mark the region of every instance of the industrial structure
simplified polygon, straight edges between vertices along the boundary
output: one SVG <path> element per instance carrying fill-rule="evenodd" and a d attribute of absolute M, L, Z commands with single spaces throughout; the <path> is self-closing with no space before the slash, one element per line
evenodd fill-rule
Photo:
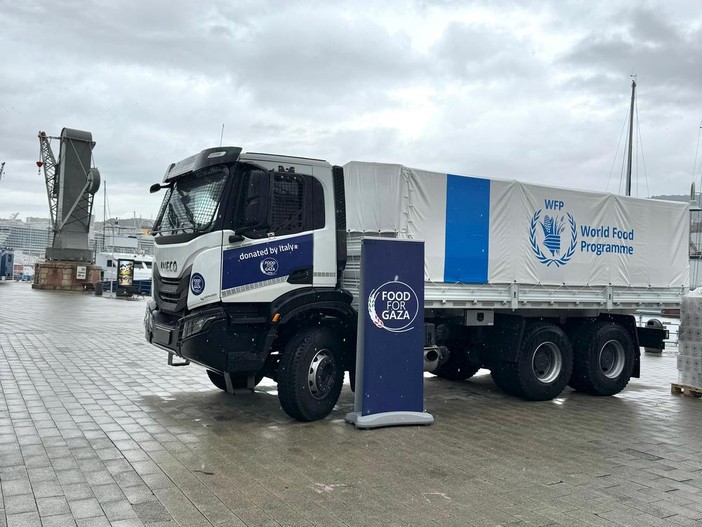
<path fill-rule="evenodd" d="M 88 239 L 94 196 L 100 185 L 100 175 L 98 170 L 92 166 L 92 150 L 95 144 L 90 132 L 64 128 L 59 138 L 50 137 L 44 132 L 39 132 L 40 152 L 41 159 L 37 163 L 39 170 L 43 169 L 50 212 L 51 238 L 51 246 L 46 248 L 46 262 L 37 264 L 33 287 L 41 289 L 82 290 L 85 283 L 93 283 L 99 279 L 99 268 L 94 265 L 93 252 L 89 249 Z M 57 161 L 49 143 L 51 139 L 60 139 L 60 155 Z"/>

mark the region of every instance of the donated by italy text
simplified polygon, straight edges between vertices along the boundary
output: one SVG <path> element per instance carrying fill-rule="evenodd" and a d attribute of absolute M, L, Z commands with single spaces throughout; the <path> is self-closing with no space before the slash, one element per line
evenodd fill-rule
<path fill-rule="evenodd" d="M 238 260 L 242 261 L 254 258 L 272 255 L 276 255 L 280 253 L 288 253 L 296 251 L 301 247 L 297 244 L 289 243 L 282 243 L 274 245 L 269 245 L 261 249 L 257 249 L 241 253 Z"/>

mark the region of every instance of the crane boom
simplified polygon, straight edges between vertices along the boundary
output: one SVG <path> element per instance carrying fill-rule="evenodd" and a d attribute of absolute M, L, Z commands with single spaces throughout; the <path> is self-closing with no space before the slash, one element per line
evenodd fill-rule
<path fill-rule="evenodd" d="M 58 175 L 56 172 L 56 161 L 49 142 L 50 138 L 45 132 L 40 131 L 38 135 L 40 144 L 40 162 L 38 164 L 40 169 L 43 168 L 49 204 L 52 231 L 55 233 L 57 229 L 56 221 L 58 205 Z"/>

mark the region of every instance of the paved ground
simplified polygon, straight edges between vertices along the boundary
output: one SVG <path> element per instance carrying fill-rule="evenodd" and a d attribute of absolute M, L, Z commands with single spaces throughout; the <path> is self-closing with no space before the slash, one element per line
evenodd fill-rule
<path fill-rule="evenodd" d="M 168 368 L 165 353 L 145 344 L 142 335 L 143 300 L 129 301 L 84 295 L 34 291 L 24 283 L 0 283 L 0 526 L 133 525 L 319 526 L 614 525 L 698 525 L 702 520 L 702 400 L 670 395 L 670 383 L 677 381 L 675 350 L 643 358 L 643 376 L 617 397 L 595 398 L 568 391 L 555 401 L 532 404 L 502 395 L 486 374 L 459 384 L 432 378 L 426 380 L 426 407 L 436 417 L 435 425 L 360 431 L 343 422 L 343 415 L 352 409 L 352 394 L 346 387 L 336 410 L 325 421 L 303 424 L 290 420 L 279 407 L 274 384 L 264 384 L 251 394 L 226 395 L 213 387 L 200 367 Z"/>

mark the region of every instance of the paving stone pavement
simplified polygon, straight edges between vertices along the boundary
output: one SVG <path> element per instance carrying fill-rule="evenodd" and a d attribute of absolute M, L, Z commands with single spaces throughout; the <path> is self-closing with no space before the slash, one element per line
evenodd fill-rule
<path fill-rule="evenodd" d="M 165 353 L 144 343 L 142 325 L 145 301 L 31 290 L 26 283 L 0 283 L 0 526 L 141 526 L 212 525 L 237 526 L 470 526 L 474 525 L 653 526 L 699 525 L 702 521 L 702 400 L 670 395 L 670 383 L 676 381 L 676 349 L 642 357 L 643 376 L 616 397 L 596 398 L 567 390 L 555 401 L 532 403 L 508 397 L 497 389 L 485 371 L 467 382 L 451 382 L 427 376 L 425 384 L 426 407 L 436 418 L 435 425 L 360 431 L 342 421 L 354 398 L 346 385 L 336 410 L 324 421 L 300 424 L 287 417 L 279 407 L 274 383 L 265 380 L 253 393 L 225 394 L 211 385 L 203 369 L 196 366 L 176 368 L 167 366 Z"/>

